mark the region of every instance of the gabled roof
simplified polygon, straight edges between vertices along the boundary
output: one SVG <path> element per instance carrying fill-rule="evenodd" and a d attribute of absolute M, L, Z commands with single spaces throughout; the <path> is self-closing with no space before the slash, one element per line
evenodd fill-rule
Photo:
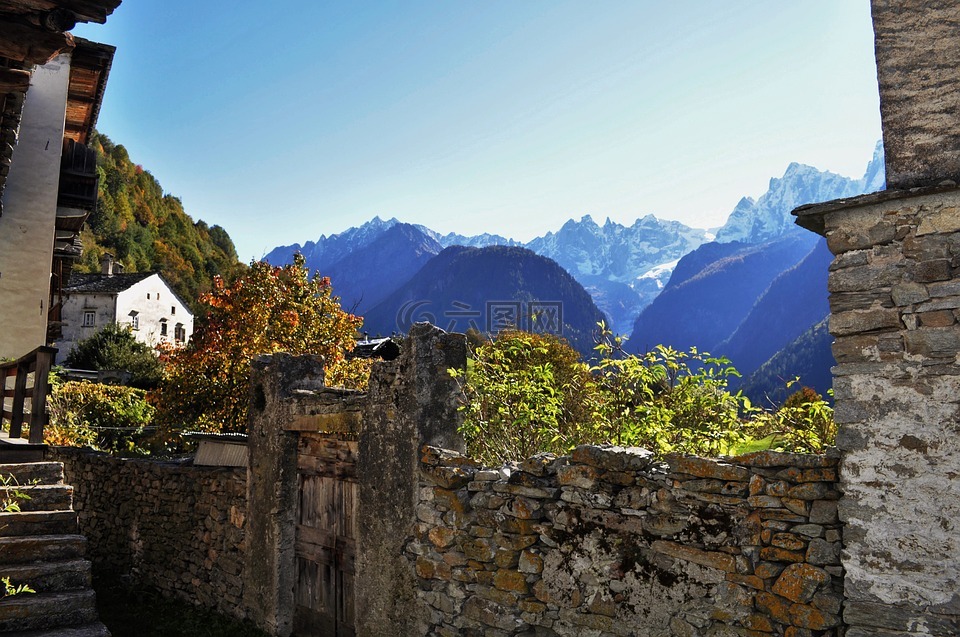
<path fill-rule="evenodd" d="M 63 289 L 63 294 L 80 293 L 114 294 L 124 291 L 143 280 L 157 273 L 153 272 L 140 272 L 138 273 L 126 273 L 109 275 L 99 274 L 89 274 L 73 273 L 68 283 Z"/>

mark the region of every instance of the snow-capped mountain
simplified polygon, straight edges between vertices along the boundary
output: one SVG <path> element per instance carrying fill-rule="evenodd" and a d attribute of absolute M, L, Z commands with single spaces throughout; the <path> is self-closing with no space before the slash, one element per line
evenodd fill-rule
<path fill-rule="evenodd" d="M 358 227 L 352 227 L 342 232 L 329 235 L 321 235 L 316 242 L 308 241 L 302 245 L 298 243 L 286 246 L 279 246 L 270 251 L 263 260 L 275 265 L 291 263 L 295 253 L 300 252 L 305 258 L 307 266 L 315 270 L 324 271 L 337 262 L 359 249 L 367 247 L 388 230 L 400 222 L 395 218 L 384 221 L 378 215 L 374 218 Z"/>
<path fill-rule="evenodd" d="M 455 245 L 480 248 L 484 247 L 495 246 L 520 247 L 524 243 L 495 234 L 485 233 L 473 236 L 467 236 L 452 232 L 442 236 L 438 233 L 433 233 L 433 238 L 439 242 L 444 248 Z"/>
<path fill-rule="evenodd" d="M 767 192 L 756 201 L 749 197 L 744 197 L 733 210 L 725 225 L 717 232 L 716 241 L 721 242 L 740 241 L 746 243 L 760 243 L 791 233 L 804 231 L 795 225 L 791 211 L 801 205 L 854 196 L 884 189 L 884 160 L 882 143 L 879 142 L 862 178 L 853 179 L 797 163 L 790 163 L 782 178 L 771 178 Z"/>
<path fill-rule="evenodd" d="M 713 238 L 706 230 L 691 228 L 679 222 L 662 220 L 648 214 L 626 227 L 607 218 L 602 226 L 598 225 L 589 214 L 577 221 L 569 220 L 556 232 L 550 232 L 527 243 L 526 247 L 541 255 L 554 259 L 588 289 L 598 306 L 608 317 L 615 331 L 627 329 L 642 309 L 653 300 L 668 280 L 673 266 L 679 258 Z"/>
<path fill-rule="evenodd" d="M 491 246 L 525 247 L 560 264 L 588 290 L 614 329 L 628 329 L 642 309 L 653 300 L 668 280 L 673 266 L 678 259 L 712 237 L 707 231 L 691 228 L 675 221 L 663 221 L 650 214 L 627 226 L 607 220 L 601 227 L 587 214 L 578 221 L 570 220 L 556 232 L 550 232 L 525 244 L 500 235 L 487 233 L 471 236 L 452 233 L 442 235 L 423 225 L 408 224 L 442 247 L 457 245 L 481 248 Z M 304 253 L 307 266 L 325 274 L 334 272 L 346 276 L 338 265 L 352 253 L 365 251 L 383 235 L 402 222 L 394 218 L 385 220 L 375 217 L 362 225 L 303 244 L 277 247 L 264 257 L 269 263 L 279 264 L 291 262 L 295 252 Z M 350 281 L 336 281 L 345 294 L 352 290 Z M 355 278 L 364 279 L 364 273 L 352 270 Z"/>
<path fill-rule="evenodd" d="M 354 293 L 366 303 L 389 292 L 384 286 L 404 283 L 398 279 L 413 275 L 413 264 L 423 263 L 444 248 L 456 245 L 481 248 L 491 246 L 523 247 L 557 262 L 584 286 L 617 332 L 628 332 L 639 315 L 665 288 L 679 262 L 679 271 L 684 269 L 683 257 L 711 240 L 724 243 L 736 241 L 748 246 L 769 242 L 785 236 L 797 237 L 807 232 L 795 226 L 791 211 L 800 205 L 876 191 L 884 186 L 883 146 L 879 143 L 862 179 L 852 179 L 796 163 L 789 164 L 782 177 L 771 179 L 768 191 L 755 200 L 746 196 L 736 205 L 725 225 L 713 232 L 648 215 L 627 226 L 608 219 L 601 226 L 589 215 L 567 221 L 561 228 L 525 243 L 490 232 L 472 236 L 455 233 L 441 234 L 423 225 L 405 224 L 406 230 L 382 245 L 374 243 L 401 222 L 394 218 L 386 220 L 376 217 L 360 226 L 307 243 L 275 248 L 265 258 L 275 264 L 291 262 L 295 251 L 304 253 L 308 267 L 349 280 L 333 281 L 346 296 Z M 406 266 L 393 267 L 382 258 L 346 259 L 350 254 L 371 252 L 393 255 Z"/>

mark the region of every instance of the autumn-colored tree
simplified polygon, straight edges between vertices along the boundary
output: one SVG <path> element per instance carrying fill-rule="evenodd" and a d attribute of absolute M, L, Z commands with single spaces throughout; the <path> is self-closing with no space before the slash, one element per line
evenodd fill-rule
<path fill-rule="evenodd" d="M 165 377 L 154 399 L 158 408 L 157 421 L 168 431 L 186 428 L 206 431 L 243 432 L 246 424 L 250 360 L 257 355 L 278 352 L 322 355 L 327 367 L 342 368 L 346 353 L 353 347 L 362 320 L 341 309 L 338 297 L 333 296 L 329 279 L 310 274 L 301 255 L 296 256 L 293 264 L 277 268 L 265 262 L 254 262 L 248 271 L 228 286 L 219 277 L 215 279 L 213 291 L 199 298 L 203 309 L 190 344 L 183 348 L 167 350 L 163 355 L 167 366 Z"/>

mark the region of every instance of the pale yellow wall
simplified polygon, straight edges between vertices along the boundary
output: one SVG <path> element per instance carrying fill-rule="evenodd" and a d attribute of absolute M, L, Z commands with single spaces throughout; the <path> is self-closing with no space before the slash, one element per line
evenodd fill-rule
<path fill-rule="evenodd" d="M 44 66 L 36 68 L 24 103 L 19 138 L 13 154 L 10 171 L 3 195 L 3 213 L 0 217 L 0 357 L 19 357 L 45 343 L 60 163 L 70 66 L 70 54 L 64 54 Z"/>

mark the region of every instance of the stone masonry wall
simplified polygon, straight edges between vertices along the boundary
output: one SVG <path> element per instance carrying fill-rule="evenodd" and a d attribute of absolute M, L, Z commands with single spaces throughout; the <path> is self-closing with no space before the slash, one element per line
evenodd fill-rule
<path fill-rule="evenodd" d="M 845 618 L 850 627 L 848 637 L 916 635 L 960 635 L 960 412 L 960 191 L 953 186 L 912 191 L 893 191 L 797 210 L 802 222 L 815 219 L 835 256 L 828 279 L 831 306 L 830 331 L 834 335 L 836 419 L 840 426 L 836 445 L 842 450 L 840 516 L 844 522 Z"/>
<path fill-rule="evenodd" d="M 954 0 L 871 0 L 886 163 L 887 188 L 896 189 L 935 185 L 947 178 L 960 183 L 960 128 L 957 124 L 957 114 L 960 110 L 960 48 L 960 8 Z"/>
<path fill-rule="evenodd" d="M 135 582 L 153 587 L 164 593 L 239 619 L 247 618 L 243 601 L 246 512 L 246 469 L 202 467 L 137 459 L 124 459 L 82 449 L 60 447 L 48 449 L 48 459 L 64 463 L 66 482 L 74 486 L 74 504 L 79 516 L 80 532 L 88 537 L 88 554 L 96 569 L 132 578 Z"/>
<path fill-rule="evenodd" d="M 673 636 L 716 635 L 809 637 L 841 634 L 840 526 L 837 518 L 836 457 L 761 452 L 726 461 L 674 455 L 661 465 L 646 450 L 585 446 L 560 459 L 548 454 L 498 469 L 486 469 L 457 453 L 424 446 L 415 536 L 405 547 L 420 582 L 419 600 L 427 606 L 427 623 L 414 634 L 451 636 Z"/>

